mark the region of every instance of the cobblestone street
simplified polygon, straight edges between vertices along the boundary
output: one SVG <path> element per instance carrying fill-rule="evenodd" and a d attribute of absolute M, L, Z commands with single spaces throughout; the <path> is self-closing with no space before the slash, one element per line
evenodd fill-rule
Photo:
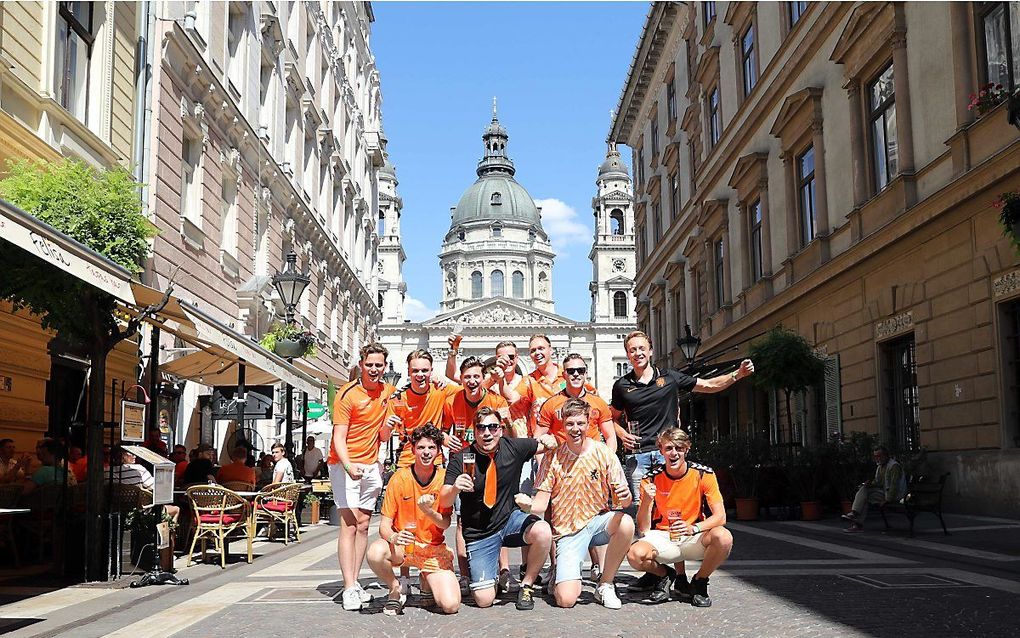
<path fill-rule="evenodd" d="M 31 607 L 50 610 L 38 616 L 47 619 L 12 632 L 11 636 L 57 636 L 71 629 L 58 623 L 72 619 L 76 636 L 164 636 L 191 637 L 223 635 L 291 636 L 296 628 L 313 624 L 332 634 L 391 636 L 656 636 L 679 635 L 754 636 L 1009 636 L 1015 634 L 1014 604 L 1020 591 L 1020 522 L 976 517 L 950 516 L 950 537 L 923 526 L 914 540 L 900 529 L 884 534 L 875 522 L 864 535 L 846 535 L 836 518 L 817 523 L 767 521 L 730 524 L 736 540 L 732 559 L 712 580 L 713 608 L 699 609 L 675 602 L 652 606 L 624 593 L 624 609 L 609 611 L 594 603 L 589 583 L 576 609 L 557 610 L 542 596 L 532 613 L 515 611 L 512 597 L 505 597 L 492 609 L 481 611 L 468 603 L 457 616 L 445 617 L 415 606 L 414 596 L 403 617 L 384 617 L 379 599 L 360 613 L 344 612 L 340 605 L 334 529 L 322 525 L 309 531 L 304 542 L 249 565 L 236 565 L 224 572 L 205 569 L 189 588 L 144 591 L 116 590 L 62 609 L 42 596 L 0 609 L 4 617 L 26 618 Z M 361 582 L 381 599 L 384 593 L 366 568 Z M 635 579 L 627 570 L 617 579 L 620 586 Z"/>

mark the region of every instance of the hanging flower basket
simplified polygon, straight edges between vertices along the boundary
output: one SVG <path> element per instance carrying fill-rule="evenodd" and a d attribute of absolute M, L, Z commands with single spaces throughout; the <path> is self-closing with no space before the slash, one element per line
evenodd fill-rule
<path fill-rule="evenodd" d="M 1004 88 L 1002 84 L 988 83 L 980 87 L 978 92 L 970 95 L 970 103 L 967 110 L 975 111 L 979 117 L 993 110 L 1010 96 L 1009 91 Z"/>
<path fill-rule="evenodd" d="M 1000 211 L 999 218 L 999 222 L 1003 229 L 1003 233 L 1010 241 L 1020 255 L 1020 194 L 1015 191 L 1010 191 L 1001 194 L 997 200 L 993 203 L 993 207 Z"/>
<path fill-rule="evenodd" d="M 314 356 L 316 352 L 316 340 L 312 333 L 298 326 L 275 323 L 259 342 L 266 349 L 272 351 L 281 357 L 290 358 L 305 356 Z"/>

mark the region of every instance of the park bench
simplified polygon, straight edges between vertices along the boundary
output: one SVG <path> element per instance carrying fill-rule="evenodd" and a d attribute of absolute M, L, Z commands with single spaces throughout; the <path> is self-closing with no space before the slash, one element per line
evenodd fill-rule
<path fill-rule="evenodd" d="M 904 515 L 908 518 L 910 527 L 910 536 L 914 537 L 914 520 L 919 513 L 926 512 L 934 514 L 938 517 L 945 535 L 949 535 L 944 521 L 942 509 L 943 501 L 943 491 L 950 473 L 944 473 L 935 480 L 923 475 L 912 477 L 908 483 L 906 496 L 900 502 L 886 503 L 879 507 L 886 529 L 890 529 L 887 514 L 899 513 Z"/>

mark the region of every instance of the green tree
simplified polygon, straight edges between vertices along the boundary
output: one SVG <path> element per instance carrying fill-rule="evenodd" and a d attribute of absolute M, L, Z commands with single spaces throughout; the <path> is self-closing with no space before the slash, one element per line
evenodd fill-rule
<path fill-rule="evenodd" d="M 8 176 L 0 181 L 0 197 L 8 201 L 132 272 L 138 272 L 149 253 L 149 241 L 156 231 L 141 212 L 139 186 L 124 168 L 98 171 L 79 161 L 67 160 L 52 162 L 18 160 L 8 163 Z M 38 259 L 28 258 L 22 250 L 0 250 L 0 299 L 11 301 L 16 309 L 26 308 L 41 319 L 43 327 L 54 330 L 63 340 L 85 346 L 90 354 L 88 406 L 88 456 L 92 459 L 102 458 L 102 430 L 107 356 L 119 342 L 133 336 L 145 314 L 133 317 L 117 317 L 115 298 L 107 292 L 85 283 Z M 103 520 L 97 514 L 103 510 L 102 463 L 90 463 L 88 469 L 88 508 L 90 515 L 86 532 L 90 545 L 87 573 L 89 579 L 103 578 L 104 555 L 100 552 Z"/>
<path fill-rule="evenodd" d="M 764 337 L 751 343 L 748 354 L 755 364 L 755 373 L 752 377 L 755 384 L 762 388 L 783 391 L 790 428 L 793 429 L 793 416 L 791 404 L 791 395 L 795 392 L 801 392 L 814 385 L 824 377 L 825 362 L 812 348 L 808 341 L 799 334 L 778 324 L 766 333 Z"/>

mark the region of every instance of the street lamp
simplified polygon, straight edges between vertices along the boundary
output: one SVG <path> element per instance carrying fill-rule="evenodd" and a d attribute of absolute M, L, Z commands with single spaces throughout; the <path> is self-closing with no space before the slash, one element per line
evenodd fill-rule
<path fill-rule="evenodd" d="M 382 378 L 385 383 L 390 385 L 396 387 L 400 380 L 402 375 L 394 370 L 393 361 L 389 362 L 388 371 L 383 374 Z"/>
<path fill-rule="evenodd" d="M 280 297 L 286 309 L 286 321 L 288 325 L 294 324 L 294 310 L 302 294 L 310 282 L 310 278 L 307 274 L 299 272 L 296 265 L 297 257 L 292 249 L 287 256 L 284 270 L 273 275 L 272 282 Z"/>
<path fill-rule="evenodd" d="M 286 309 L 286 322 L 288 326 L 293 325 L 295 321 L 294 310 L 302 294 L 310 282 L 310 277 L 306 274 L 298 271 L 296 263 L 298 258 L 292 249 L 286 257 L 286 266 L 282 272 L 277 272 L 272 278 L 272 282 Z M 293 387 L 288 383 L 286 387 L 286 449 L 289 454 L 293 451 L 293 433 L 292 428 L 293 406 Z M 303 394 L 304 413 L 307 414 L 307 394 Z M 288 364 L 293 361 L 293 357 L 287 357 Z"/>
<path fill-rule="evenodd" d="M 681 350 L 684 355 L 689 367 L 692 367 L 698 350 L 702 342 L 701 338 L 693 335 L 689 324 L 684 324 L 685 336 L 677 339 L 677 345 Z"/>

